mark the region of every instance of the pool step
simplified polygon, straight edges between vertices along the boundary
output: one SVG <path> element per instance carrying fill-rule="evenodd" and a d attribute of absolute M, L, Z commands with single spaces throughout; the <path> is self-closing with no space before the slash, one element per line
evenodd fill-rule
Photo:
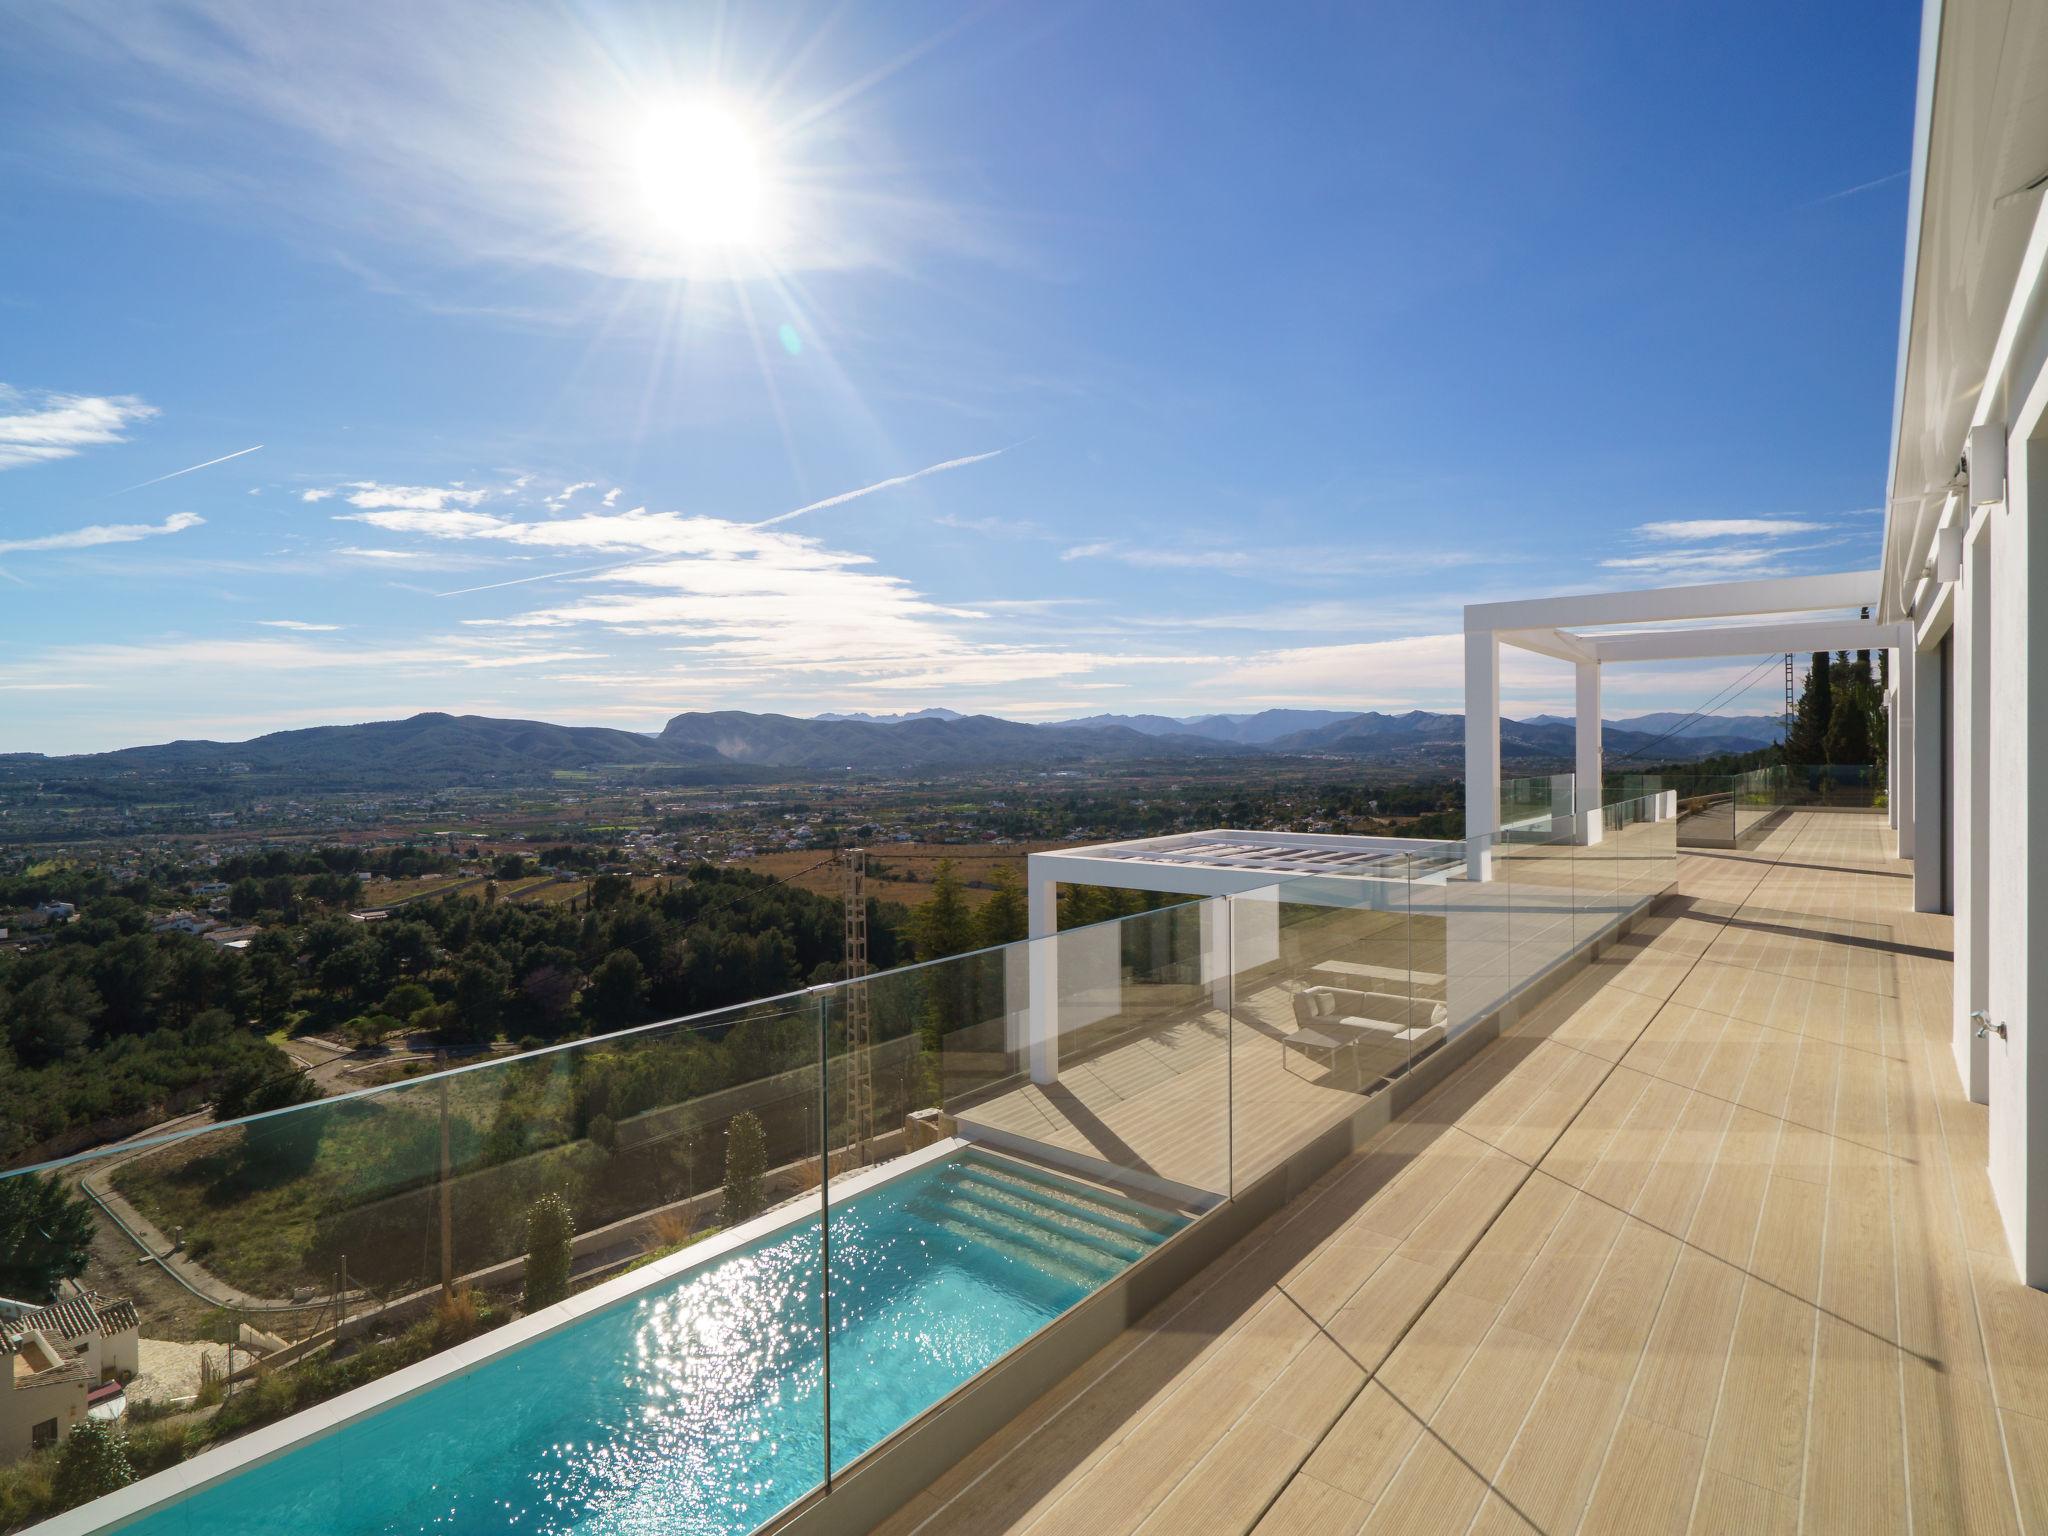
<path fill-rule="evenodd" d="M 1046 1204 L 1031 1205 L 963 1186 L 954 1186 L 947 1203 L 999 1224 L 1027 1228 L 1038 1234 L 1041 1242 L 1070 1247 L 1090 1255 L 1101 1255 L 1121 1265 L 1134 1262 L 1148 1252 L 1151 1245 L 1135 1241 L 1116 1233 L 1084 1224 L 1071 1213 Z"/>
<path fill-rule="evenodd" d="M 1050 1196 L 1069 1206 L 1098 1211 L 1104 1215 L 1145 1229 L 1156 1244 L 1179 1231 L 1187 1224 L 1185 1218 L 1110 1192 L 1085 1187 L 1017 1163 L 971 1154 L 951 1165 L 963 1173 L 1020 1187 L 1040 1197 Z"/>
<path fill-rule="evenodd" d="M 975 1246 L 991 1250 L 1035 1272 L 1047 1275 L 1091 1292 L 1120 1267 L 1118 1262 L 1100 1254 L 1085 1262 L 1054 1251 L 1031 1235 L 984 1219 L 954 1204 L 920 1201 L 911 1207 L 938 1229 Z"/>
<path fill-rule="evenodd" d="M 1161 1241 L 1159 1235 L 1142 1226 L 1069 1201 L 1049 1198 L 1011 1183 L 965 1171 L 952 1182 L 961 1197 L 1000 1207 L 1026 1221 L 1052 1223 L 1062 1232 L 1099 1242 L 1133 1260 Z"/>

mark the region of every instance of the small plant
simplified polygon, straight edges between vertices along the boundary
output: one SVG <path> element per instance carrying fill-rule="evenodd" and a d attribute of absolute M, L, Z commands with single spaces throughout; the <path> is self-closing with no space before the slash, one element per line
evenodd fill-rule
<path fill-rule="evenodd" d="M 694 1240 L 697 1234 L 697 1221 L 691 1216 L 681 1212 L 666 1211 L 656 1215 L 650 1225 L 656 1249 L 667 1251 L 679 1249 Z"/>
<path fill-rule="evenodd" d="M 757 1215 L 765 1203 L 763 1185 L 766 1163 L 765 1132 L 759 1119 L 749 1110 L 734 1115 L 728 1126 L 721 1225 L 730 1227 Z"/>
<path fill-rule="evenodd" d="M 434 1339 L 437 1348 L 446 1348 L 466 1340 L 477 1333 L 480 1309 L 478 1293 L 472 1288 L 463 1288 L 446 1293 L 437 1301 L 432 1318 Z"/>
<path fill-rule="evenodd" d="M 616 1124 L 609 1115 L 598 1114 L 591 1117 L 588 1128 L 588 1137 L 592 1143 L 608 1153 L 616 1151 L 617 1135 Z"/>
<path fill-rule="evenodd" d="M 135 1480 L 125 1445 L 107 1422 L 87 1418 L 74 1426 L 61 1450 L 53 1480 L 53 1492 L 66 1508 L 110 1494 Z"/>
<path fill-rule="evenodd" d="M 550 1193 L 539 1197 L 529 1210 L 527 1221 L 527 1255 L 522 1307 L 528 1315 L 563 1299 L 568 1295 L 575 1228 L 573 1212 L 563 1195 Z"/>

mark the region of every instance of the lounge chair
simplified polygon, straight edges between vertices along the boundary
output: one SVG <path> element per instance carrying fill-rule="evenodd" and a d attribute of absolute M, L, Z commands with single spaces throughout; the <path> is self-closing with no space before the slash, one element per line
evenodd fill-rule
<path fill-rule="evenodd" d="M 1290 1055 L 1301 1054 L 1334 1073 L 1340 1059 L 1348 1059 L 1355 1070 L 1359 1087 L 1395 1075 L 1446 1036 L 1446 1005 L 1423 999 L 1337 988 L 1311 987 L 1296 993 L 1293 1000 L 1297 1029 L 1282 1040 L 1284 1068 Z"/>

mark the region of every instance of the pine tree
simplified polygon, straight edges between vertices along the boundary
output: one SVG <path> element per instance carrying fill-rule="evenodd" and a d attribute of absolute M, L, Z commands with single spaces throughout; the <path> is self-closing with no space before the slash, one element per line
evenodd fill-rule
<path fill-rule="evenodd" d="M 935 873 L 932 897 L 913 910 L 911 930 L 918 961 L 930 961 L 962 953 L 976 946 L 973 917 L 967 906 L 954 860 L 941 860 Z"/>
<path fill-rule="evenodd" d="M 1826 736 L 1832 713 L 1830 680 L 1831 664 L 1826 652 L 1813 653 L 1786 743 L 1787 762 L 1798 765 L 1813 765 L 1827 762 Z"/>
<path fill-rule="evenodd" d="M 1024 939 L 1028 931 L 1028 910 L 1022 881 L 1014 867 L 1003 864 L 992 876 L 992 894 L 977 916 L 978 940 L 983 947 L 991 947 Z"/>

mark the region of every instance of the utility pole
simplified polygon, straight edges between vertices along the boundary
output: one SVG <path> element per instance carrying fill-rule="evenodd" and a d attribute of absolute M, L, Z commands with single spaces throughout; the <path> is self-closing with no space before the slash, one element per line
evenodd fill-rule
<path fill-rule="evenodd" d="M 866 850 L 856 848 L 842 851 L 844 960 L 848 984 L 844 989 L 848 1064 L 847 1077 L 851 1135 L 859 1164 L 865 1165 L 874 1131 L 873 1087 L 870 1055 L 872 1031 L 868 992 L 862 980 L 869 972 L 865 879 L 866 873 Z"/>

